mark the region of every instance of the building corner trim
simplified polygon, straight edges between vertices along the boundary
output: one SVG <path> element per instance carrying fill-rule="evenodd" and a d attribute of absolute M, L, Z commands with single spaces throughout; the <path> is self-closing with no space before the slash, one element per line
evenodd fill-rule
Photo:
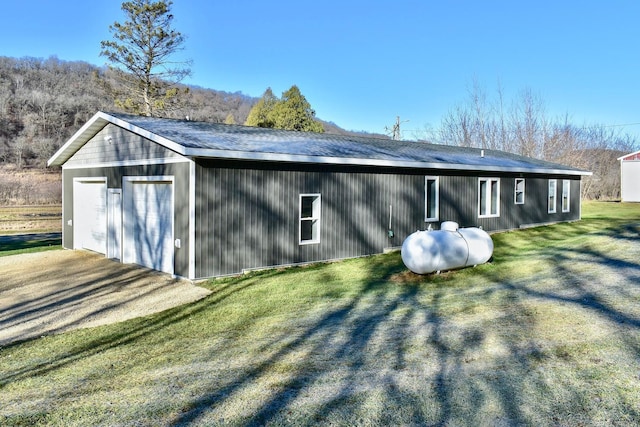
<path fill-rule="evenodd" d="M 189 255 L 188 278 L 191 280 L 195 279 L 195 250 L 196 246 L 195 241 L 196 201 L 196 165 L 195 161 L 191 160 L 189 162 L 189 224 L 188 228 L 189 236 Z"/>

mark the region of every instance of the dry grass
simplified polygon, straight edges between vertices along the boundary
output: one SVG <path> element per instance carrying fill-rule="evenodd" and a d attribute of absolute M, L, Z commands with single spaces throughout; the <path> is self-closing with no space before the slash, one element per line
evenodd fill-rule
<path fill-rule="evenodd" d="M 640 216 L 640 205 L 587 204 L 583 222 L 493 235 L 496 248 L 493 263 L 441 275 L 417 276 L 406 272 L 397 253 L 303 268 L 264 272 L 205 284 L 214 292 L 204 300 L 148 317 L 107 326 L 42 338 L 0 350 L 0 423 L 7 425 L 554 425 L 638 425 L 640 421 Z"/>
<path fill-rule="evenodd" d="M 0 206 L 0 235 L 9 234 L 44 232 L 61 232 L 62 210 L 61 205 L 23 205 L 21 206 Z"/>
<path fill-rule="evenodd" d="M 61 183 L 61 175 L 60 170 L 25 169 L 19 170 L 6 166 L 0 166 L 0 206 L 15 205 L 50 204 L 60 204 L 62 200 Z"/>

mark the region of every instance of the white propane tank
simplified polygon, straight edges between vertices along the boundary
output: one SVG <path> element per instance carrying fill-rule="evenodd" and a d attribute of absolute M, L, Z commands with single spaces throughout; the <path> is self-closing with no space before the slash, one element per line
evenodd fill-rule
<path fill-rule="evenodd" d="M 440 230 L 445 231 L 457 231 L 459 227 L 458 223 L 453 221 L 445 221 L 441 223 Z"/>
<path fill-rule="evenodd" d="M 415 273 L 423 274 L 472 266 L 487 262 L 492 256 L 494 246 L 491 237 L 485 231 L 475 227 L 459 228 L 457 223 L 450 221 L 441 223 L 444 229 L 433 231 L 418 231 L 408 236 L 403 243 L 401 251 L 401 256 L 405 266 Z"/>

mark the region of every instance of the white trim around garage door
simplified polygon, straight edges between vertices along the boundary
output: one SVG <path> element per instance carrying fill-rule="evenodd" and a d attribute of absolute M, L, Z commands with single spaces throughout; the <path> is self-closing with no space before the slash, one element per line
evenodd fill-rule
<path fill-rule="evenodd" d="M 113 259 L 121 260 L 122 256 L 122 189 L 107 188 L 107 195 L 107 257 Z"/>

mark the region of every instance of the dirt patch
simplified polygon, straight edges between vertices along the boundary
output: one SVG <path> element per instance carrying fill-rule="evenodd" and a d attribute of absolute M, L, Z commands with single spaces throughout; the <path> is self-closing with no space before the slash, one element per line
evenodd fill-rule
<path fill-rule="evenodd" d="M 113 323 L 158 312 L 203 298 L 211 292 L 185 280 L 173 279 L 168 275 L 134 265 L 129 265 L 106 259 L 101 255 L 80 251 L 64 250 L 0 257 L 0 269 L 2 276 L 0 283 L 0 346 L 17 341 L 70 330 Z"/>

